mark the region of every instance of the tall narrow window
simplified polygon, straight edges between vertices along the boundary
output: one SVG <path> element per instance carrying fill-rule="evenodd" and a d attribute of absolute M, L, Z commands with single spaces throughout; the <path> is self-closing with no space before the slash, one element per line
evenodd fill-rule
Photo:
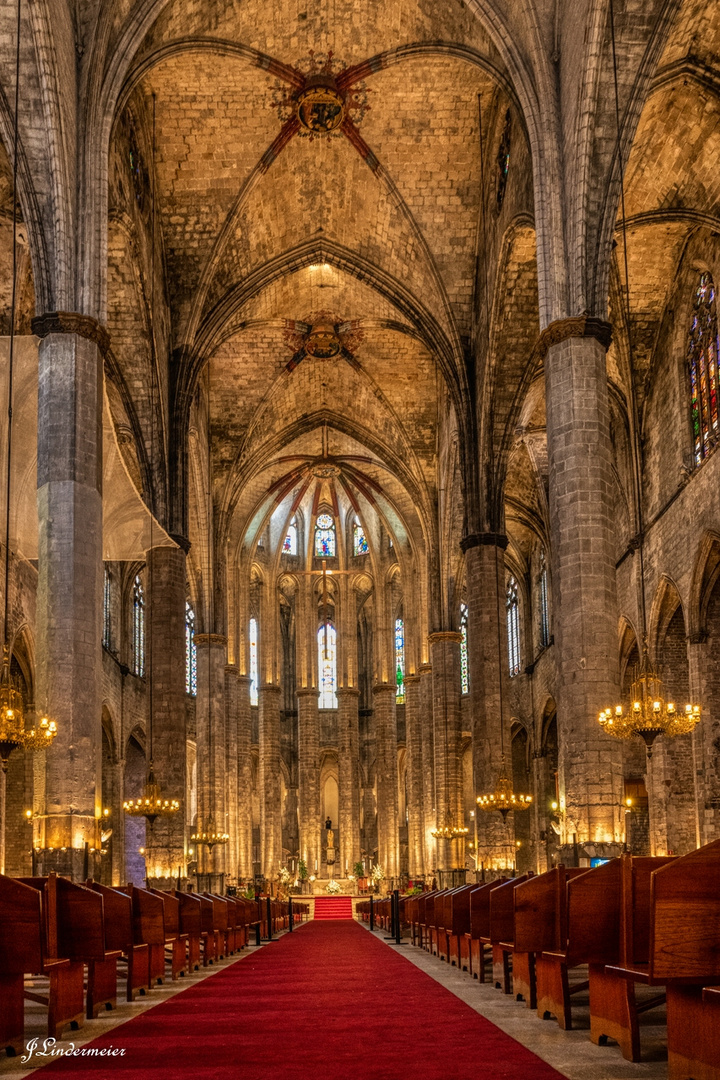
<path fill-rule="evenodd" d="M 297 520 L 294 516 L 289 524 L 286 536 L 284 541 L 282 550 L 283 554 L 297 555 L 298 551 Z"/>
<path fill-rule="evenodd" d="M 353 551 L 355 556 L 359 556 L 368 553 L 369 547 L 363 528 L 360 522 L 356 521 L 353 528 Z"/>
<path fill-rule="evenodd" d="M 320 689 L 318 707 L 322 709 L 334 709 L 338 708 L 336 695 L 337 685 L 336 630 L 332 623 L 328 621 L 319 628 L 317 636 L 318 648 L 318 666 Z"/>
<path fill-rule="evenodd" d="M 336 536 L 334 518 L 328 514 L 319 514 L 316 521 L 314 544 L 315 557 L 334 557 L 336 554 Z"/>
<path fill-rule="evenodd" d="M 250 673 L 250 703 L 254 706 L 258 706 L 258 624 L 256 618 L 251 618 L 249 625 L 249 651 Z"/>
<path fill-rule="evenodd" d="M 107 650 L 111 650 L 112 640 L 112 573 L 105 567 L 104 573 L 103 608 L 103 635 L 102 644 Z"/>
<path fill-rule="evenodd" d="M 145 603 L 144 590 L 141 578 L 138 574 L 134 580 L 133 591 L 133 629 L 132 646 L 133 672 L 136 676 L 144 677 L 145 673 Z"/>
<path fill-rule="evenodd" d="M 462 639 L 460 647 L 461 685 L 461 694 L 469 694 L 468 640 L 468 608 L 465 603 L 461 603 L 460 608 L 460 630 L 462 635 Z"/>
<path fill-rule="evenodd" d="M 196 696 L 197 692 L 197 648 L 195 642 L 195 614 L 193 609 L 189 602 L 186 602 L 186 620 L 185 624 L 186 636 L 186 693 L 192 696 Z"/>
<path fill-rule="evenodd" d="M 542 549 L 540 559 L 540 579 L 539 583 L 540 597 L 540 631 L 541 645 L 546 648 L 550 642 L 549 610 L 548 603 L 548 576 L 546 558 L 544 549 Z"/>
<path fill-rule="evenodd" d="M 396 704 L 403 704 L 405 701 L 405 687 L 404 683 L 405 669 L 404 640 L 404 620 L 398 617 L 395 622 L 395 655 L 396 677 Z"/>
<path fill-rule="evenodd" d="M 506 113 L 505 120 L 497 155 L 497 190 L 496 194 L 498 211 L 500 209 L 504 200 L 508 177 L 510 160 L 512 116 L 509 108 Z"/>
<path fill-rule="evenodd" d="M 718 434 L 718 395 L 720 391 L 718 379 L 718 357 L 719 351 L 715 288 L 711 275 L 706 272 L 701 274 L 699 283 L 696 289 L 688 349 L 688 360 L 695 463 L 699 464 L 716 445 Z"/>
<path fill-rule="evenodd" d="M 515 578 L 511 577 L 508 584 L 506 598 L 508 652 L 510 676 L 514 676 L 520 673 L 520 633 L 518 587 Z"/>

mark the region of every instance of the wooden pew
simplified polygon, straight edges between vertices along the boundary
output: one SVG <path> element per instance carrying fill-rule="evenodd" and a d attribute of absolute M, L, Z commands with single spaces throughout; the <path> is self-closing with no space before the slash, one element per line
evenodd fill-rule
<path fill-rule="evenodd" d="M 150 954 L 148 944 L 135 939 L 133 916 L 133 905 L 131 897 L 124 891 L 92 882 L 90 887 L 102 897 L 104 909 L 106 945 L 109 950 L 120 951 L 127 968 L 126 989 L 128 1002 L 133 1001 L 138 994 L 144 994 L 150 989 Z"/>
<path fill-rule="evenodd" d="M 56 880 L 58 929 L 58 945 L 60 953 L 72 961 L 80 961 L 87 966 L 86 1014 L 88 1019 L 96 1018 L 103 1009 L 117 1008 L 117 963 L 122 955 L 121 949 L 107 949 L 103 899 L 99 894 L 90 889 L 59 876 Z"/>
<path fill-rule="evenodd" d="M 720 986 L 706 984 L 720 982 L 720 839 L 672 862 L 652 874 L 649 964 L 649 977 L 653 983 L 665 981 L 667 997 L 668 1080 L 720 1080 Z"/>
<path fill-rule="evenodd" d="M 129 883 L 125 890 L 132 899 L 134 942 L 147 944 L 149 948 L 150 986 L 164 982 L 165 974 L 165 953 L 166 937 L 164 917 L 164 903 L 161 895 Z"/>
<path fill-rule="evenodd" d="M 24 975 L 41 971 L 44 965 L 44 943 L 41 894 L 38 890 L 0 874 L 0 1049 L 15 1054 L 22 1052 L 24 1045 Z"/>
<path fill-rule="evenodd" d="M 229 916 L 228 915 L 228 903 L 225 899 L 211 893 L 205 892 L 201 895 L 212 904 L 212 929 L 215 939 L 215 959 L 223 959 L 227 954 Z"/>
<path fill-rule="evenodd" d="M 480 982 L 484 982 L 486 962 L 485 949 L 491 945 L 490 928 L 490 894 L 496 888 L 505 884 L 509 879 L 500 878 L 479 886 L 472 891 L 470 904 L 471 912 L 471 937 L 470 941 L 471 957 L 471 972 L 474 978 L 478 978 Z"/>
<path fill-rule="evenodd" d="M 514 943 L 514 889 L 532 875 L 527 874 L 512 879 L 490 891 L 490 943 L 492 947 L 493 981 L 496 988 L 502 989 L 503 993 L 508 994 L 512 992 L 511 976 L 516 973 L 518 977 L 518 987 L 522 984 L 525 993 L 531 994 L 534 1002 L 534 974 L 531 969 L 532 963 L 530 955 L 526 953 L 516 953 Z"/>
<path fill-rule="evenodd" d="M 37 890 L 41 894 L 43 942 L 43 966 L 34 973 L 49 978 L 48 995 L 25 989 L 25 998 L 47 1006 L 48 1010 L 48 1035 L 60 1040 L 63 1031 L 68 1025 L 75 1030 L 83 1025 L 85 1017 L 84 984 L 84 966 L 82 961 L 62 956 L 58 924 L 58 878 L 54 873 L 46 877 L 17 879 L 22 883 Z"/>
<path fill-rule="evenodd" d="M 420 947 L 429 951 L 430 945 L 430 940 L 428 918 L 432 918 L 432 906 L 437 890 L 422 894 L 419 898 L 418 911 L 418 937 Z"/>
<path fill-rule="evenodd" d="M 194 894 L 173 890 L 171 895 L 179 902 L 179 925 L 182 934 L 187 937 L 187 962 L 189 971 L 199 970 L 201 959 L 201 947 L 203 940 L 202 915 L 202 905 L 199 897 Z"/>
<path fill-rule="evenodd" d="M 568 964 L 589 963 L 591 1040 L 599 1045 L 611 1038 L 616 1039 L 626 1060 L 640 1061 L 638 1015 L 665 1002 L 664 993 L 638 1003 L 635 994 L 635 982 L 647 982 L 652 873 L 671 862 L 671 858 L 623 855 L 618 859 L 583 874 L 568 883 Z"/>
<path fill-rule="evenodd" d="M 513 974 L 515 996 L 521 995 L 529 1008 L 536 1008 L 541 1019 L 555 1016 L 561 1029 L 571 1029 L 571 994 L 588 988 L 588 981 L 569 983 L 567 957 L 568 928 L 567 923 L 567 882 L 588 872 L 587 868 L 566 868 L 560 865 L 545 873 L 521 883 L 515 891 L 515 947 L 518 953 L 534 956 L 534 970 L 535 986 L 523 984 L 520 964 Z M 527 973 L 532 977 L 532 960 Z"/>
<path fill-rule="evenodd" d="M 185 975 L 188 968 L 188 935 L 181 932 L 180 924 L 180 902 L 175 895 L 168 891 L 150 889 L 149 891 L 163 900 L 164 910 L 164 921 L 166 940 L 166 950 L 170 955 L 171 978 L 173 981 L 180 977 Z"/>
<path fill-rule="evenodd" d="M 461 970 L 469 970 L 470 965 L 469 944 L 463 957 L 463 945 L 465 941 L 465 934 L 470 932 L 470 895 L 475 885 L 469 884 L 458 888 L 451 893 L 446 905 L 446 918 L 448 938 L 448 959 L 450 964 L 456 966 Z"/>

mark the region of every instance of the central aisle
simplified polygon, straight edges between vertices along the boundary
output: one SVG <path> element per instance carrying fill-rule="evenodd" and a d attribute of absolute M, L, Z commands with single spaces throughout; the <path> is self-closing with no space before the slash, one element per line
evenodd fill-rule
<path fill-rule="evenodd" d="M 262 1076 L 286 1080 L 396 1080 L 415 1075 L 427 1080 L 471 1080 L 483 1075 L 496 1080 L 560 1080 L 561 1075 L 357 924 L 350 921 L 308 923 L 111 1032 L 91 1045 L 125 1047 L 124 1057 L 61 1059 L 44 1069 L 50 1074 L 138 1080 L 152 1076 L 160 1080 L 190 1080 L 195 1077 L 259 1080 Z"/>

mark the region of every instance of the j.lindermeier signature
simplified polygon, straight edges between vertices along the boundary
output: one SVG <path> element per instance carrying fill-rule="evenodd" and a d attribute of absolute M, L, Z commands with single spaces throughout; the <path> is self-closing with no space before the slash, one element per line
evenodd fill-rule
<path fill-rule="evenodd" d="M 41 1041 L 37 1038 L 31 1039 L 26 1045 L 26 1052 L 20 1060 L 24 1063 L 29 1061 L 31 1057 L 92 1056 L 112 1057 L 125 1055 L 125 1048 L 113 1047 L 97 1047 L 89 1046 L 76 1048 L 74 1043 L 70 1042 L 64 1045 L 58 1045 L 55 1038 L 50 1037 Z"/>

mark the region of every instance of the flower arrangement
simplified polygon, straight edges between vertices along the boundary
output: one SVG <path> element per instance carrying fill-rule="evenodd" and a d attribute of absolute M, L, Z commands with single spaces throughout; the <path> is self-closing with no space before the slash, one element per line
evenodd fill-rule
<path fill-rule="evenodd" d="M 375 885 L 378 887 L 385 878 L 384 868 L 379 864 L 375 864 L 372 869 L 372 879 Z"/>
<path fill-rule="evenodd" d="M 306 863 L 303 859 L 300 859 L 298 865 L 298 877 L 301 881 L 305 881 L 308 877 L 308 871 Z"/>
<path fill-rule="evenodd" d="M 279 881 L 281 885 L 286 886 L 290 885 L 291 878 L 290 873 L 287 867 L 283 866 L 280 870 L 279 877 Z"/>
<path fill-rule="evenodd" d="M 342 891 L 340 884 L 334 879 L 330 879 L 326 887 L 326 892 L 331 895 L 339 895 Z"/>

